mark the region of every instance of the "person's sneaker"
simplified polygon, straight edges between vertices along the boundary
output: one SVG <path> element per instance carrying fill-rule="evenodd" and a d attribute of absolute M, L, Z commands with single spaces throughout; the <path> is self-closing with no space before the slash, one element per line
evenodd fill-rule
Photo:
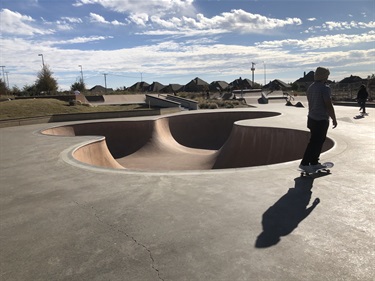
<path fill-rule="evenodd" d="M 299 169 L 300 169 L 306 172 L 307 173 L 313 173 L 315 172 L 315 168 L 314 170 L 313 167 L 309 165 L 299 165 Z"/>
<path fill-rule="evenodd" d="M 319 163 L 315 165 L 311 165 L 311 166 L 314 170 L 315 171 L 322 169 L 328 168 L 327 167 Z"/>

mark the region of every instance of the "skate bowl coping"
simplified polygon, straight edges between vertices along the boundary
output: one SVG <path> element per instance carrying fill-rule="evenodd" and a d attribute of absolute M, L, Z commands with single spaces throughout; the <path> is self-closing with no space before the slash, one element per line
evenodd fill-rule
<path fill-rule="evenodd" d="M 100 136 L 87 143 L 80 145 L 72 151 L 72 157 L 79 162 L 98 167 L 139 171 L 169 171 L 202 170 L 238 168 L 277 164 L 301 159 L 310 136 L 308 131 L 276 127 L 260 126 L 258 120 L 264 118 L 277 118 L 281 113 L 262 111 L 221 111 L 217 112 L 188 113 L 163 117 L 150 120 L 133 120 L 105 121 L 65 125 L 46 129 L 42 133 L 47 135 L 62 136 Z M 327 138 L 322 151 L 326 151 L 332 148 L 334 144 L 333 140 Z M 251 124 L 245 124 L 240 120 L 251 120 Z"/>

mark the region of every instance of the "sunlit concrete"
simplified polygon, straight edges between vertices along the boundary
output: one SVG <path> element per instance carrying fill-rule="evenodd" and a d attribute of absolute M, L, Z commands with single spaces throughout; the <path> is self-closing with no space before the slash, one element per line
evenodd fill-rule
<path fill-rule="evenodd" d="M 185 171 L 138 171 L 97 167 L 80 162 L 72 157 L 72 152 L 80 145 L 102 140 L 102 136 L 81 136 L 63 137 L 42 135 L 40 131 L 59 125 L 68 125 L 74 123 L 32 125 L 0 129 L 0 192 L 1 280 L 375 280 L 375 242 L 375 190 L 374 186 L 375 110 L 369 107 L 366 118 L 354 119 L 358 112 L 358 108 L 337 106 L 338 127 L 327 134 L 335 143 L 334 147 L 323 154 L 321 160 L 335 162 L 332 174 L 314 178 L 301 178 L 297 168 L 299 160 L 278 164 L 246 168 Z M 306 130 L 306 108 L 287 107 L 282 104 L 269 104 L 247 109 L 251 111 L 263 110 L 282 113 L 280 117 L 259 119 L 257 125 L 269 127 L 286 127 L 298 130 Z M 254 125 L 254 120 L 238 121 L 241 126 Z M 158 117 L 133 118 L 124 120 L 149 120 Z"/>

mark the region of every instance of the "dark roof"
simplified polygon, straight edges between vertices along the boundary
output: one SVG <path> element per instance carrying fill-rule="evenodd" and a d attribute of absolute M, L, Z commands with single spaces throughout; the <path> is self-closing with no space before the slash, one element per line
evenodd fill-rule
<path fill-rule="evenodd" d="M 150 92 L 158 92 L 162 90 L 165 86 L 158 82 L 153 82 L 152 84 L 148 86 L 147 91 Z"/>
<path fill-rule="evenodd" d="M 114 90 L 111 88 L 107 88 L 107 89 L 104 87 L 100 85 L 97 85 L 93 87 L 88 91 L 93 92 L 108 92 L 106 91 L 110 92 Z"/>
<path fill-rule="evenodd" d="M 146 91 L 147 89 L 150 85 L 146 82 L 138 82 L 134 84 L 130 87 L 128 89 L 132 91 Z"/>
<path fill-rule="evenodd" d="M 233 81 L 229 84 L 233 89 L 251 89 L 253 88 L 252 81 L 248 79 L 242 79 L 240 76 L 240 78 Z"/>
<path fill-rule="evenodd" d="M 205 90 L 209 88 L 209 84 L 203 80 L 197 77 L 196 78 L 192 80 L 187 84 L 184 86 L 182 90 L 184 91 L 191 92 L 201 91 Z"/>
<path fill-rule="evenodd" d="M 221 91 L 227 89 L 229 84 L 227 82 L 223 81 L 215 81 L 210 84 L 210 90 L 217 91 Z"/>
<path fill-rule="evenodd" d="M 310 71 L 309 73 L 304 75 L 304 77 L 300 78 L 294 82 L 300 83 L 309 82 L 314 82 L 314 71 Z"/>
<path fill-rule="evenodd" d="M 276 79 L 265 85 L 264 89 L 265 88 L 273 90 L 278 89 L 283 90 L 292 88 L 290 87 L 292 86 L 278 79 Z"/>
<path fill-rule="evenodd" d="M 179 84 L 170 84 L 167 86 L 162 89 L 161 88 L 161 92 L 165 93 L 169 93 L 178 92 L 183 86 Z"/>
<path fill-rule="evenodd" d="M 338 83 L 355 83 L 364 81 L 364 79 L 360 78 L 362 77 L 356 76 L 351 75 L 350 77 L 345 78 Z"/>

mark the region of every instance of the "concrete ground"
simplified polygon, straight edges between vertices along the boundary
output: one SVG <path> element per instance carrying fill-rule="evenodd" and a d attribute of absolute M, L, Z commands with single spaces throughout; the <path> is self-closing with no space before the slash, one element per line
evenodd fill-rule
<path fill-rule="evenodd" d="M 375 274 L 375 109 L 368 109 L 369 116 L 354 120 L 359 108 L 335 106 L 339 126 L 335 129 L 330 128 L 328 135 L 336 142 L 334 148 L 323 154 L 321 160 L 335 162 L 332 174 L 314 178 L 301 178 L 297 168 L 299 161 L 260 167 L 204 171 L 160 172 L 143 172 L 121 171 L 90 167 L 70 160 L 69 153 L 75 147 L 96 137 L 61 137 L 40 135 L 39 131 L 59 124 L 43 124 L 0 129 L 0 280 L 211 280 L 219 281 L 248 280 L 375 280 Z M 278 103 L 257 106 L 248 110 L 265 110 L 282 112 L 281 116 L 271 120 L 259 119 L 257 124 L 281 126 L 305 130 L 307 108 L 288 107 Z"/>

